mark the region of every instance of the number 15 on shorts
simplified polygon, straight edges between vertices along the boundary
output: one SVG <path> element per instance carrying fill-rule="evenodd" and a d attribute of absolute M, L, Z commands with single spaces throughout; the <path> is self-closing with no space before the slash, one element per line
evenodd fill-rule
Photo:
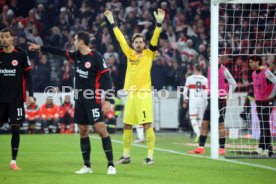
<path fill-rule="evenodd" d="M 92 113 L 94 120 L 97 120 L 100 116 L 99 108 L 94 108 L 96 109 L 92 109 Z"/>

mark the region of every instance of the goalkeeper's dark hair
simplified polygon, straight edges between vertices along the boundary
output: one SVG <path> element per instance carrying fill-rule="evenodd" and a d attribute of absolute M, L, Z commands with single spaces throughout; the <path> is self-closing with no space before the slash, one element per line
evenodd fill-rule
<path fill-rule="evenodd" d="M 194 67 L 196 71 L 201 72 L 202 72 L 202 68 L 201 65 L 197 64 L 195 64 Z"/>
<path fill-rule="evenodd" d="M 263 59 L 259 56 L 257 55 L 253 55 L 249 57 L 249 61 L 252 60 L 254 62 L 258 62 L 259 66 L 262 66 L 263 65 L 262 60 Z"/>
<path fill-rule="evenodd" d="M 77 36 L 79 40 L 82 40 L 86 46 L 88 46 L 90 42 L 90 37 L 88 32 L 82 31 L 80 31 L 76 33 Z"/>
<path fill-rule="evenodd" d="M 145 40 L 144 35 L 140 33 L 135 33 L 132 37 L 132 44 L 134 42 L 136 38 L 142 38 L 144 42 Z"/>
<path fill-rule="evenodd" d="M 16 35 L 14 31 L 12 29 L 8 28 L 5 28 L 1 30 L 0 33 L 4 33 L 9 32 L 12 37 L 14 37 Z"/>

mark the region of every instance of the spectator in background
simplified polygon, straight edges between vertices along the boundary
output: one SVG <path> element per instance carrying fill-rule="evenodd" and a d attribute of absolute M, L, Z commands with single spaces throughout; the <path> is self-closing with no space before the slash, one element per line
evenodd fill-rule
<path fill-rule="evenodd" d="M 170 67 L 170 68 L 167 74 L 168 74 L 168 86 L 169 90 L 176 90 L 177 88 L 177 86 L 183 86 L 185 81 L 184 74 L 185 71 L 183 67 L 179 66 L 178 62 L 175 60 L 173 61 L 172 62 L 172 67 Z"/>
<path fill-rule="evenodd" d="M 61 32 L 59 27 L 55 26 L 53 28 L 52 26 L 51 33 L 52 33 L 49 41 L 49 44 L 54 47 L 59 47 L 61 42 Z"/>
<path fill-rule="evenodd" d="M 193 41 L 190 39 L 188 39 L 187 42 L 187 46 L 185 47 L 184 48 L 181 53 L 182 55 L 182 60 L 185 62 L 189 62 L 189 63 L 193 61 L 195 56 L 199 56 L 198 55 L 197 51 L 193 48 Z"/>
<path fill-rule="evenodd" d="M 36 27 L 31 25 L 31 30 L 25 28 L 24 31 L 26 38 L 30 41 L 40 45 L 44 45 L 42 40 L 38 33 L 38 32 Z"/>
<path fill-rule="evenodd" d="M 117 67 L 118 63 L 114 55 L 109 55 L 109 58 L 105 61 L 107 61 L 107 66 L 110 70 L 109 71 L 113 80 L 113 86 L 114 86 L 116 91 L 120 89 L 118 89 L 119 76 L 119 72 Z"/>
<path fill-rule="evenodd" d="M 40 21 L 39 21 L 37 16 L 36 15 L 36 9 L 34 8 L 33 10 L 32 8 L 29 12 L 29 14 L 27 18 L 25 18 L 26 26 L 27 24 L 30 28 L 30 29 L 34 28 L 31 26 L 34 26 L 38 32 L 38 34 L 40 34 L 42 30 L 42 26 Z"/>
<path fill-rule="evenodd" d="M 39 107 L 36 103 L 36 98 L 34 98 L 34 102 L 28 105 L 27 106 L 25 109 L 25 119 L 28 125 L 28 131 L 30 134 L 37 133 L 41 133 L 41 116 L 41 112 Z"/>
<path fill-rule="evenodd" d="M 106 28 L 103 28 L 103 32 L 101 36 L 101 48 L 104 50 L 106 50 L 106 47 L 107 49 L 110 44 L 111 46 L 111 37 L 109 33 L 108 28 L 104 27 Z"/>
<path fill-rule="evenodd" d="M 51 68 L 48 62 L 48 57 L 45 55 L 40 55 L 39 62 L 37 66 L 36 73 L 40 75 L 36 76 L 38 77 L 38 83 L 35 84 L 35 87 L 38 92 L 44 92 L 45 88 L 49 86 L 50 86 L 50 77 Z"/>
<path fill-rule="evenodd" d="M 155 59 L 154 59 L 151 71 L 152 86 L 157 90 L 160 90 L 166 87 L 167 83 L 167 75 L 164 74 L 166 74 L 168 69 L 167 68 L 164 62 L 160 53 L 160 52 L 157 51 L 157 53 Z"/>
<path fill-rule="evenodd" d="M 106 4 L 106 8 L 115 11 L 113 12 L 118 12 L 122 9 L 122 5 L 120 1 L 119 3 L 119 0 L 111 0 L 111 2 L 107 2 Z"/>
<path fill-rule="evenodd" d="M 8 5 L 4 5 L 2 8 L 2 14 L 1 12 L 0 16 L 2 19 L 2 23 L 6 26 L 10 25 L 9 24 L 8 20 L 8 16 L 9 6 Z"/>
<path fill-rule="evenodd" d="M 171 44 L 175 42 L 176 42 L 176 37 L 175 32 L 173 26 L 169 26 L 167 29 L 167 30 L 166 34 L 169 42 Z"/>
<path fill-rule="evenodd" d="M 49 95 L 46 99 L 46 103 L 42 105 L 40 109 L 41 113 L 42 122 L 43 128 L 45 134 L 53 133 L 57 133 L 57 132 L 59 125 L 58 126 L 59 118 L 59 107 L 55 104 L 53 102 L 53 98 L 50 96 Z"/>
<path fill-rule="evenodd" d="M 61 85 L 60 89 L 62 89 L 62 86 L 69 86 L 73 87 L 73 77 L 74 75 L 69 61 L 68 60 L 64 60 L 62 68 L 62 76 Z M 67 92 L 69 91 L 64 91 Z"/>
<path fill-rule="evenodd" d="M 75 35 L 77 32 L 82 30 L 81 23 L 80 24 L 80 19 L 78 18 L 77 17 L 74 21 L 74 25 L 70 27 L 70 33 L 71 35 Z"/>
<path fill-rule="evenodd" d="M 108 45 L 107 47 L 107 51 L 103 54 L 105 55 L 103 55 L 106 60 L 110 58 L 110 56 L 116 57 L 114 58 L 116 59 L 114 60 L 119 61 L 119 56 L 117 52 L 115 50 L 113 45 Z"/>
<path fill-rule="evenodd" d="M 130 5 L 131 6 L 126 7 L 125 12 L 126 15 L 130 13 L 130 12 L 134 12 L 138 15 L 142 15 L 140 14 L 142 13 L 140 8 L 138 6 L 138 2 L 135 0 L 131 0 Z M 116 6 L 121 6 L 119 4 Z M 120 9 L 117 10 L 120 11 Z M 114 11 L 116 11 L 115 9 Z"/>
<path fill-rule="evenodd" d="M 64 7 L 63 7 L 60 9 L 60 13 L 58 18 L 57 21 L 56 25 L 62 30 L 67 30 L 69 27 L 71 22 L 70 21 L 69 16 L 67 12 L 67 9 Z"/>
<path fill-rule="evenodd" d="M 70 95 L 65 95 L 63 104 L 59 107 L 60 125 L 60 133 L 62 134 L 66 133 L 67 134 L 72 134 L 74 131 L 74 124 L 73 120 L 74 116 L 74 108 L 72 102 L 71 104 L 71 99 Z"/>
<path fill-rule="evenodd" d="M 42 23 L 42 24 L 44 28 L 45 22 L 47 19 L 45 10 L 45 6 L 41 3 L 42 4 L 38 4 L 37 7 L 36 16 L 38 20 Z"/>

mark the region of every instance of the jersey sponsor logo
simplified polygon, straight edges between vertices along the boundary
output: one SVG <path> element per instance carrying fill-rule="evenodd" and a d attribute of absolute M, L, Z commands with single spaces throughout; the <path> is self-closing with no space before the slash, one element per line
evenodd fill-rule
<path fill-rule="evenodd" d="M 91 67 L 91 63 L 87 61 L 86 63 L 85 61 L 85 68 L 89 69 Z"/>
<path fill-rule="evenodd" d="M 1 69 L 0 72 L 0 74 L 3 74 L 5 76 L 15 76 L 16 74 L 16 69 Z"/>
<path fill-rule="evenodd" d="M 79 75 L 80 77 L 84 78 L 88 78 L 88 73 L 89 75 L 88 71 L 84 71 L 80 69 L 77 67 L 76 71 Z"/>
<path fill-rule="evenodd" d="M 138 65 L 139 64 L 139 60 L 133 60 L 129 59 L 130 63 L 133 65 Z"/>
<path fill-rule="evenodd" d="M 17 66 L 18 65 L 18 61 L 17 60 L 13 60 L 12 63 L 13 66 Z"/>

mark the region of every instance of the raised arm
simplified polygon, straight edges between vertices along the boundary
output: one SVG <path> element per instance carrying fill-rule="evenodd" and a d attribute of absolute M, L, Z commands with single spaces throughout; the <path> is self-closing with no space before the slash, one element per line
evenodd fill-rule
<path fill-rule="evenodd" d="M 109 23 L 112 25 L 114 34 L 115 34 L 115 36 L 119 43 L 125 55 L 128 56 L 129 53 L 131 49 L 132 50 L 129 46 L 124 36 L 115 23 L 113 15 L 111 11 L 110 10 L 106 10 L 104 13 L 104 14 L 106 17 Z"/>
<path fill-rule="evenodd" d="M 156 11 L 154 11 L 154 15 L 157 23 L 152 37 L 150 43 L 149 49 L 154 52 L 157 50 L 157 45 L 159 37 L 160 36 L 162 23 L 164 19 L 165 15 L 165 11 L 161 10 L 163 9 L 158 9 L 156 13 Z"/>
<path fill-rule="evenodd" d="M 51 47 L 40 46 L 40 45 L 28 42 L 30 52 L 31 51 L 36 51 L 41 50 L 43 52 L 48 52 L 52 54 L 61 56 L 66 57 L 68 56 L 67 51 L 57 48 Z"/>

